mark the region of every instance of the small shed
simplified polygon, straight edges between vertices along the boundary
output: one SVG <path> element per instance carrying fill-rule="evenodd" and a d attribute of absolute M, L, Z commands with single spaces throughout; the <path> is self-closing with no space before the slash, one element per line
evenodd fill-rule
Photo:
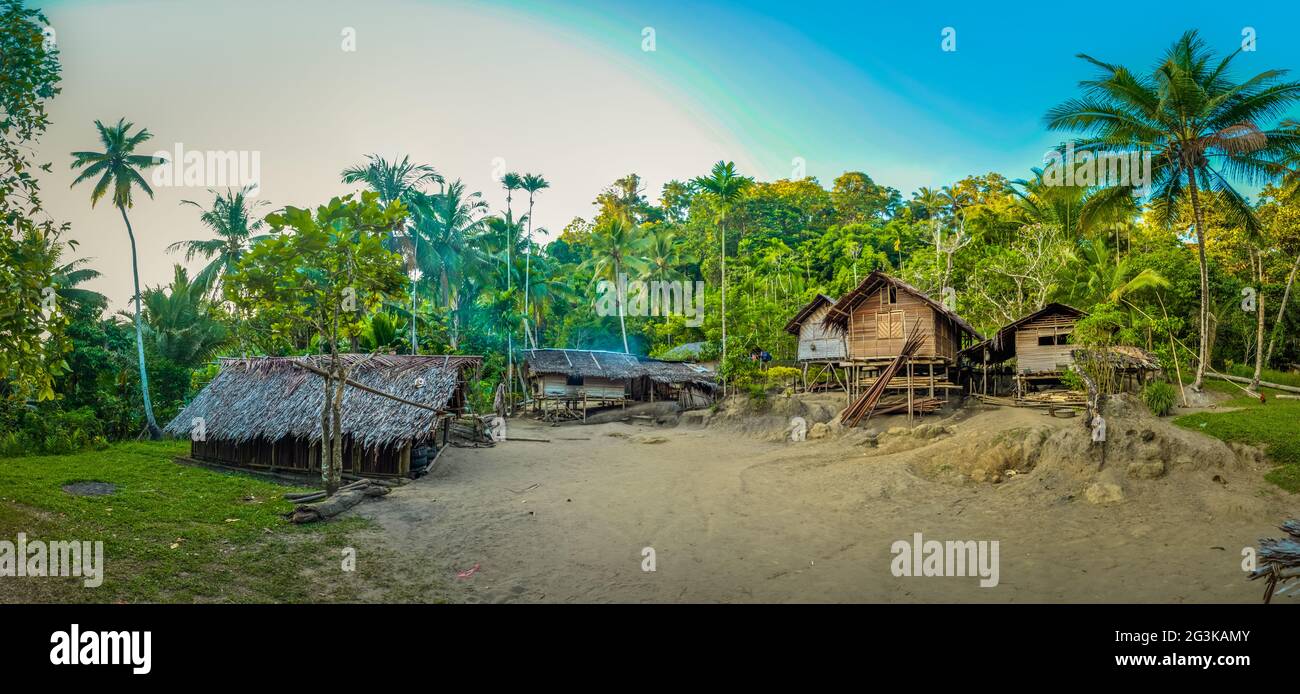
<path fill-rule="evenodd" d="M 223 358 L 218 375 L 164 428 L 167 434 L 191 439 L 191 458 L 195 461 L 249 469 L 301 473 L 319 472 L 321 459 L 321 410 L 324 400 L 324 378 L 312 370 L 328 368 L 329 356 Z M 349 380 L 371 390 L 346 385 L 342 405 L 343 471 L 365 476 L 409 476 L 419 467 L 417 450 L 436 452 L 440 435 L 445 443 L 450 420 L 466 408 L 466 384 L 481 365 L 481 356 L 459 356 L 341 354 L 341 358 L 350 365 Z M 423 405 L 418 407 L 373 391 Z"/>
<path fill-rule="evenodd" d="M 624 353 L 594 350 L 556 349 L 533 349 L 524 351 L 524 372 L 534 409 L 543 409 L 549 401 L 569 405 L 580 401 L 584 407 L 623 404 L 629 401 L 657 401 L 677 399 L 686 407 L 698 405 L 702 399 L 709 403 L 717 387 L 712 370 L 696 364 L 669 362 Z"/>
<path fill-rule="evenodd" d="M 819 293 L 813 300 L 799 311 L 785 326 L 785 331 L 798 338 L 797 357 L 798 362 L 837 362 L 846 359 L 845 334 L 827 326 L 824 322 L 836 300 Z"/>
<path fill-rule="evenodd" d="M 1059 303 L 1051 303 L 1002 327 L 987 340 L 978 343 L 963 351 L 963 356 L 975 365 L 998 364 L 1015 359 L 1015 374 L 1026 377 L 1059 378 L 1073 363 L 1071 335 L 1078 320 L 1087 315 L 1084 311 Z"/>

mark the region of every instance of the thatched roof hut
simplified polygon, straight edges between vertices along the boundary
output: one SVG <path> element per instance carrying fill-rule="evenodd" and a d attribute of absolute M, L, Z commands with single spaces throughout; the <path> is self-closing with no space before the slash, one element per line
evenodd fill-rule
<path fill-rule="evenodd" d="M 324 379 L 309 368 L 327 368 L 330 357 L 309 356 L 305 357 L 265 357 L 222 359 L 220 373 L 164 428 L 169 435 L 192 438 L 192 455 L 196 459 L 248 467 L 268 467 L 307 470 L 319 463 Z M 354 454 L 358 473 L 398 474 L 402 463 L 393 456 L 410 455 L 411 446 L 434 440 L 445 417 L 464 408 L 466 382 L 483 361 L 478 356 L 380 355 L 345 354 L 341 356 L 350 366 L 349 379 L 372 389 L 426 406 L 419 407 L 352 386 L 344 388 L 342 428 L 346 443 L 345 460 Z"/>
<path fill-rule="evenodd" d="M 717 388 L 712 370 L 697 364 L 670 362 L 617 352 L 563 349 L 525 349 L 524 371 L 534 398 L 579 398 L 584 396 L 593 400 L 609 401 L 661 399 L 673 397 L 683 390 L 711 393 Z"/>

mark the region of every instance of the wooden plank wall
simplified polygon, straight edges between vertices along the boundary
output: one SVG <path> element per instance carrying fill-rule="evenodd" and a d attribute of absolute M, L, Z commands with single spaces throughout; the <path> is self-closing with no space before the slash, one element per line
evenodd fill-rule
<path fill-rule="evenodd" d="M 838 331 L 828 329 L 821 323 L 830 309 L 830 305 L 825 305 L 813 312 L 801 325 L 798 346 L 797 358 L 801 361 L 839 360 L 846 356 L 845 339 Z"/>
<path fill-rule="evenodd" d="M 908 333 L 918 321 L 925 341 L 915 356 L 919 358 L 941 357 L 955 358 L 957 347 L 956 331 L 945 316 L 938 315 L 930 305 L 913 294 L 900 290 L 895 291 L 897 302 L 893 304 L 881 304 L 881 296 L 889 287 L 884 287 L 870 295 L 855 308 L 850 317 L 848 333 L 848 357 L 855 360 L 885 358 L 897 356 Z M 882 340 L 877 327 L 882 323 L 890 328 L 889 335 Z M 901 315 L 903 322 L 895 327 L 896 321 Z M 881 314 L 887 314 L 888 318 L 881 319 Z"/>
<path fill-rule="evenodd" d="M 1067 335 L 1071 333 L 1077 318 L 1073 316 L 1058 314 L 1052 314 L 1039 318 L 1016 329 L 1015 339 L 1017 372 L 1022 373 L 1061 371 L 1072 363 L 1070 352 L 1073 346 L 1068 344 L 1047 346 L 1038 344 L 1039 335 L 1050 336 Z"/>

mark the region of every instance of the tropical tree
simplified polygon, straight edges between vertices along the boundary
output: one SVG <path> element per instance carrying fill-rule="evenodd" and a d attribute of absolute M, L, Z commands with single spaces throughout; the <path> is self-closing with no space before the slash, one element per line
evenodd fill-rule
<path fill-rule="evenodd" d="M 532 233 L 532 223 L 535 195 L 540 191 L 550 187 L 549 183 L 539 174 L 525 173 L 521 179 L 520 187 L 528 193 L 528 211 L 527 234 L 525 270 L 524 317 L 526 335 L 529 331 L 528 321 L 530 298 L 531 274 L 531 259 L 533 254 Z M 534 349 L 536 345 L 536 333 L 530 335 Z"/>
<path fill-rule="evenodd" d="M 215 238 L 190 240 L 175 242 L 168 247 L 169 251 L 184 250 L 186 263 L 197 255 L 211 261 L 194 276 L 194 283 L 204 285 L 214 296 L 219 292 L 220 279 L 233 269 L 238 261 L 251 245 L 267 238 L 266 234 L 259 234 L 265 227 L 265 222 L 254 215 L 257 208 L 269 205 L 266 200 L 253 201 L 248 197 L 253 187 L 249 186 L 237 191 L 221 192 L 210 190 L 214 200 L 207 209 L 195 201 L 185 200 L 181 204 L 193 206 L 201 210 L 200 221 L 215 234 Z"/>
<path fill-rule="evenodd" d="M 58 238 L 67 225 L 56 225 L 42 206 L 37 172 L 49 167 L 33 159 L 38 141 L 48 125 L 47 102 L 59 93 L 60 71 L 57 49 L 42 35 L 49 25 L 44 14 L 16 0 L 6 0 L 0 3 L 0 221 L 6 230 L 0 233 L 0 342 L 0 380 L 4 380 L 3 396 L 22 399 L 34 396 L 38 401 L 55 398 L 55 379 L 68 368 L 64 352 L 72 347 L 62 338 L 68 319 L 64 311 L 49 310 L 49 289 L 63 245 Z"/>
<path fill-rule="evenodd" d="M 142 293 L 143 317 L 147 332 L 152 335 L 158 354 L 175 364 L 188 368 L 196 368 L 213 357 L 228 340 L 230 334 L 225 325 L 213 312 L 207 297 L 210 291 L 206 284 L 197 278 L 191 281 L 184 267 L 176 264 L 172 281 L 167 287 L 149 288 Z"/>
<path fill-rule="evenodd" d="M 290 332 L 309 325 L 328 357 L 317 364 L 325 385 L 321 413 L 322 435 L 322 479 L 331 495 L 339 486 L 342 462 L 342 402 L 352 364 L 340 358 L 340 340 L 363 333 L 368 315 L 385 303 L 401 299 L 403 280 L 396 253 L 384 247 L 384 240 L 405 221 L 408 211 L 399 199 L 381 206 L 376 192 L 366 191 L 358 201 L 352 196 L 336 197 L 312 210 L 290 207 L 266 217 L 273 231 L 292 229 L 292 233 L 279 233 L 251 248 L 228 278 L 224 291 L 230 300 L 246 303 L 251 312 L 260 315 L 279 331 Z"/>
<path fill-rule="evenodd" d="M 717 207 L 717 216 L 715 221 L 721 237 L 721 283 L 722 287 L 721 302 L 721 363 L 726 364 L 727 351 L 726 268 L 726 230 L 732 219 L 734 210 L 743 196 L 746 189 L 753 183 L 753 179 L 741 176 L 737 173 L 734 163 L 718 161 L 714 166 L 709 176 L 696 178 L 693 182 L 703 195 L 713 199 Z"/>
<path fill-rule="evenodd" d="M 1081 131 L 1087 135 L 1075 143 L 1076 152 L 1119 154 L 1133 151 L 1151 152 L 1151 205 L 1160 221 L 1172 227 L 1181 202 L 1186 198 L 1192 207 L 1200 273 L 1199 357 L 1193 389 L 1200 389 L 1210 358 L 1210 290 L 1201 195 L 1205 190 L 1220 194 L 1231 223 L 1252 229 L 1259 225 L 1249 203 L 1231 184 L 1234 177 L 1254 184 L 1284 172 L 1281 162 L 1300 140 L 1295 132 L 1284 128 L 1266 128 L 1266 122 L 1283 114 L 1300 96 L 1300 83 L 1283 81 L 1286 70 L 1269 70 L 1239 82 L 1228 74 L 1237 51 L 1219 60 L 1194 30 L 1177 39 L 1150 74 L 1136 73 L 1120 65 L 1106 63 L 1086 55 L 1079 56 L 1101 70 L 1099 78 L 1082 81 L 1083 96 L 1062 103 L 1048 112 L 1045 120 L 1050 129 Z M 1119 185 L 1097 199 L 1130 195 L 1134 185 Z"/>
<path fill-rule="evenodd" d="M 593 285 L 603 281 L 608 282 L 604 296 L 612 288 L 625 353 L 630 353 L 626 330 L 623 276 L 630 271 L 639 271 L 645 268 L 644 254 L 646 247 L 646 238 L 627 219 L 616 217 L 607 220 L 595 229 L 590 240 L 592 255 L 583 268 L 591 273 Z"/>
<path fill-rule="evenodd" d="M 377 154 L 367 155 L 367 163 L 346 168 L 341 174 L 342 182 L 348 184 L 362 183 L 377 194 L 382 205 L 387 206 L 399 200 L 409 211 L 420 208 L 418 199 L 429 183 L 436 183 L 442 186 L 446 180 L 433 166 L 413 164 L 407 155 L 399 162 L 390 162 Z M 418 246 L 418 234 L 408 233 L 409 219 L 403 219 L 401 225 L 393 231 L 389 238 L 390 248 L 398 249 L 397 234 L 402 233 L 406 240 L 405 249 L 411 301 L 410 344 L 412 354 L 418 353 L 417 314 L 417 295 L 416 286 L 422 275 L 417 266 Z"/>
<path fill-rule="evenodd" d="M 161 431 L 155 419 L 150 394 L 144 347 L 137 252 L 134 234 L 127 212 L 133 205 L 133 192 L 137 187 L 152 199 L 153 191 L 140 172 L 163 162 L 158 158 L 134 153 L 137 147 L 153 137 L 144 127 L 132 133 L 133 124 L 122 118 L 115 125 L 107 126 L 97 120 L 95 124 L 103 151 L 85 151 L 73 152 L 72 169 L 81 171 L 74 181 L 72 186 L 97 178 L 91 193 L 91 208 L 112 188 L 112 203 L 119 211 L 127 230 L 131 251 L 134 293 L 133 297 L 138 363 L 145 416 L 150 437 L 155 440 L 161 438 Z"/>
<path fill-rule="evenodd" d="M 426 277 L 437 279 L 437 293 L 450 316 L 449 335 L 451 347 L 454 351 L 459 343 L 459 328 L 463 310 L 463 289 L 467 273 L 477 268 L 479 260 L 469 242 L 482 232 L 488 205 L 479 192 L 467 193 L 463 182 L 456 180 L 447 185 L 443 193 L 416 198 L 417 211 L 413 232 L 418 235 L 417 266 Z"/>

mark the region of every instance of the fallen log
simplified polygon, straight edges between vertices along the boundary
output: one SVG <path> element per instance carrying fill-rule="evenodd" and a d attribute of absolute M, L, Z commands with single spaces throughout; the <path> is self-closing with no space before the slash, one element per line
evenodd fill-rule
<path fill-rule="evenodd" d="M 1232 382 L 1250 384 L 1254 379 L 1209 372 L 1204 375 L 1210 378 L 1214 378 Z M 1259 381 L 1259 386 L 1292 393 L 1300 394 L 1300 387 L 1291 386 L 1263 381 Z"/>
<path fill-rule="evenodd" d="M 343 488 L 332 496 L 318 503 L 301 503 L 287 515 L 288 520 L 296 524 L 302 524 L 327 520 L 357 505 L 366 499 L 386 495 L 391 491 L 389 487 L 366 480 L 364 484 L 360 483 Z"/>

